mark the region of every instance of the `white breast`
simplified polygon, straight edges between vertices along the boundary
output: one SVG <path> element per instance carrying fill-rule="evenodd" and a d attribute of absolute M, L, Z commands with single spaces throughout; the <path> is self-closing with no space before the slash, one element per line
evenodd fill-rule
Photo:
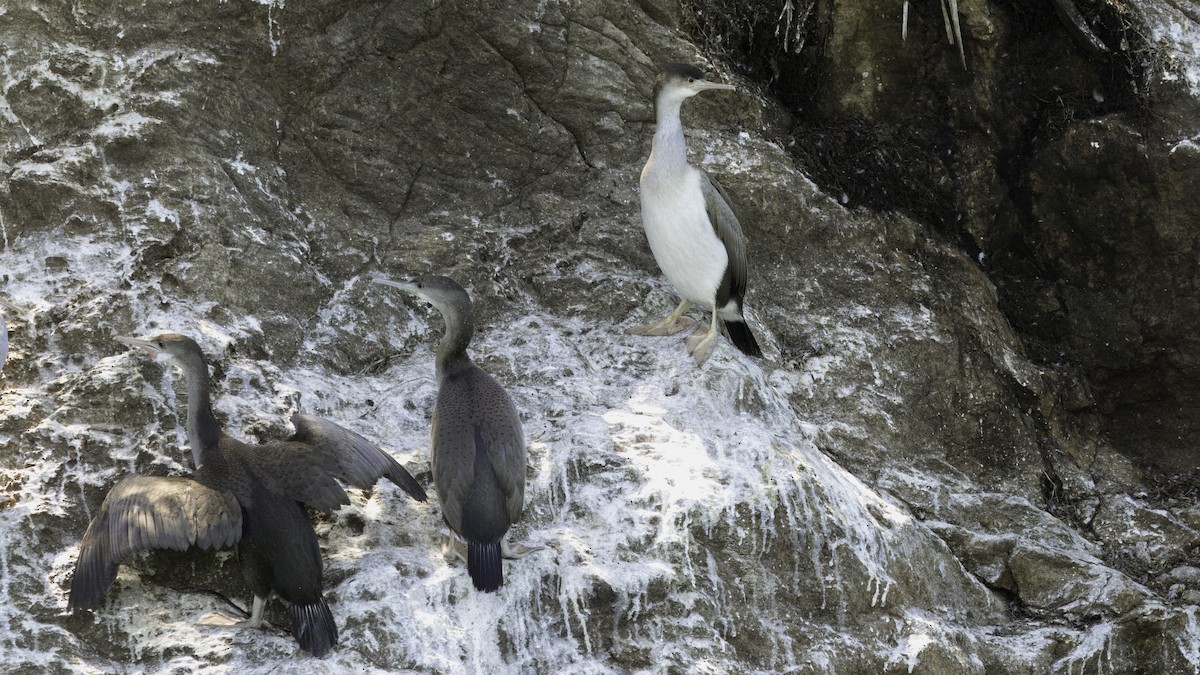
<path fill-rule="evenodd" d="M 641 175 L 641 200 L 643 225 L 652 251 L 661 269 L 682 296 L 705 309 L 711 309 L 719 285 L 728 264 L 728 256 L 724 245 L 716 235 L 707 215 L 699 182 L 704 179 L 699 171 L 687 165 L 682 178 L 664 176 L 657 172 L 653 163 L 647 163 Z"/>

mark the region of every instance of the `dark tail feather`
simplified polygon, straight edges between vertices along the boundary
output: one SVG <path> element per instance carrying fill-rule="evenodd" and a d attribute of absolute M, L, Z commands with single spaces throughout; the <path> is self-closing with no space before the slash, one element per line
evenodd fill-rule
<path fill-rule="evenodd" d="M 503 583 L 503 574 L 500 542 L 490 544 L 467 541 L 468 554 L 467 561 L 469 573 L 476 589 L 485 592 L 495 592 Z"/>
<path fill-rule="evenodd" d="M 301 648 L 315 656 L 320 657 L 328 653 L 337 642 L 337 629 L 332 615 L 324 598 L 320 597 L 316 602 L 306 605 L 292 604 L 291 609 L 293 634 Z"/>
<path fill-rule="evenodd" d="M 732 343 L 741 351 L 751 357 L 762 357 L 762 352 L 748 324 L 742 321 L 726 321 L 725 325 Z"/>

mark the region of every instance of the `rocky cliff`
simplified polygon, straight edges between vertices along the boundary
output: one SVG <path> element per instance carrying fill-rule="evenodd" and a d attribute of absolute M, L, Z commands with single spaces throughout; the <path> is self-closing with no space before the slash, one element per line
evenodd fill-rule
<path fill-rule="evenodd" d="M 0 292 L 31 311 L 10 319 L 12 353 L 0 379 L 0 646 L 15 671 L 197 670 L 376 672 L 1193 672 L 1200 667 L 1200 510 L 1195 505 L 1197 320 L 1198 11 L 1173 0 L 1071 2 L 1078 20 L 1035 2 L 961 3 L 963 57 L 946 41 L 936 3 L 913 3 L 904 41 L 899 3 L 770 2 L 751 10 L 723 2 L 86 2 L 1 8 Z M 479 324 L 472 352 L 514 395 L 530 442 L 526 517 L 510 536 L 540 550 L 506 566 L 507 585 L 498 595 L 475 594 L 460 564 L 443 556 L 437 501 L 416 506 L 389 484 L 316 521 L 341 647 L 315 663 L 280 629 L 235 634 L 194 625 L 200 615 L 247 601 L 233 553 L 153 554 L 129 562 L 98 612 L 68 617 L 65 593 L 82 532 L 109 487 L 126 473 L 175 474 L 188 470 L 182 390 L 174 372 L 125 352 L 112 336 L 172 329 L 196 337 L 213 360 L 217 415 L 240 438 L 282 437 L 295 410 L 328 416 L 380 443 L 424 481 L 438 319 L 431 310 L 368 283 L 372 274 L 450 273 L 474 293 Z M 653 79 L 671 61 L 707 64 L 740 90 L 696 97 L 683 110 L 693 160 L 721 179 L 739 207 L 751 257 L 749 309 L 767 358 L 750 361 L 725 343 L 697 370 L 678 339 L 626 336 L 625 330 L 675 306 L 641 233 L 636 180 L 653 135 Z"/>

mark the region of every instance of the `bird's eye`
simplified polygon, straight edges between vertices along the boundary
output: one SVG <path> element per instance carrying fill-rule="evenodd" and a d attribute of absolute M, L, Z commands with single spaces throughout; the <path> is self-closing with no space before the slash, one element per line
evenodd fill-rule
<path fill-rule="evenodd" d="M 695 82 L 695 78 L 693 77 L 689 77 L 688 80 L 689 83 L 693 83 Z"/>

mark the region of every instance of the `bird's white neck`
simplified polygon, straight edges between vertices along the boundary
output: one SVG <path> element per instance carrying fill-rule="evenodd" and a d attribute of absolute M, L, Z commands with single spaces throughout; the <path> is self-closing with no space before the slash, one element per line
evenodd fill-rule
<path fill-rule="evenodd" d="M 657 112 L 656 131 L 650 156 L 647 162 L 647 167 L 653 166 L 655 171 L 671 174 L 683 171 L 687 166 L 686 143 L 680 116 L 682 99 L 670 99 L 660 96 L 656 106 Z"/>

